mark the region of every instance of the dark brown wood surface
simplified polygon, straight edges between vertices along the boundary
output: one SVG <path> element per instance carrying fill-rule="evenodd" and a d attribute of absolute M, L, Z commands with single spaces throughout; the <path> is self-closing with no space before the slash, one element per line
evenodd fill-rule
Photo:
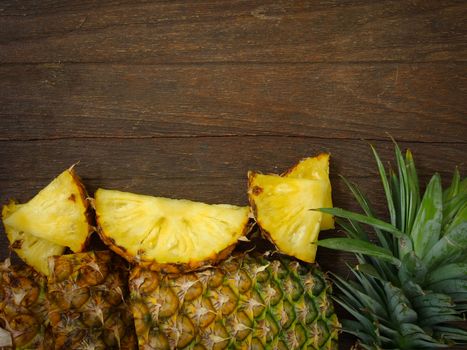
<path fill-rule="evenodd" d="M 69 165 L 79 162 L 77 169 L 91 194 L 99 187 L 217 203 L 246 204 L 246 171 L 251 169 L 267 172 L 281 172 L 303 157 L 327 150 L 332 154 L 331 176 L 335 206 L 358 209 L 338 176 L 342 174 L 360 185 L 374 203 L 379 214 L 385 216 L 385 206 L 369 144 L 376 146 L 385 161 L 392 159 L 392 136 L 414 152 L 422 182 L 426 182 L 434 172 L 440 172 L 446 184 L 455 166 L 467 174 L 467 4 L 462 1 L 134 1 L 0 1 L 0 200 L 3 205 L 10 198 L 26 201 Z M 352 255 L 321 249 L 317 257 L 324 269 L 346 274 L 345 261 L 352 261 Z M 0 258 L 8 256 L 8 245 L 2 231 L 0 238 Z M 348 349 L 353 339 L 342 336 L 342 349 Z"/>

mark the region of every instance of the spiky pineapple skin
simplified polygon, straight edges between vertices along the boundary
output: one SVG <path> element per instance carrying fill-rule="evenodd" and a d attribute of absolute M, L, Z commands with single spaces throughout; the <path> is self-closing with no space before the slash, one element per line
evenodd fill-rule
<path fill-rule="evenodd" d="M 47 315 L 47 301 L 45 292 L 46 284 L 46 278 L 28 266 L 18 265 L 12 266 L 8 258 L 0 266 L 0 325 L 12 334 L 13 346 L 14 349 L 32 349 L 47 350 L 53 348 L 50 325 Z"/>
<path fill-rule="evenodd" d="M 128 294 L 127 285 L 127 270 L 121 258 L 108 251 L 91 252 L 57 256 L 49 258 L 49 268 L 51 273 L 48 279 L 48 288 L 47 297 L 49 301 L 49 316 L 53 331 L 53 335 L 56 349 L 136 349 L 136 340 L 132 317 L 125 300 Z"/>
<path fill-rule="evenodd" d="M 329 297 L 330 286 L 324 275 L 316 265 L 307 265 L 284 259 L 269 260 L 259 255 L 253 256 L 241 254 L 233 256 L 216 267 L 186 274 L 166 274 L 138 266 L 133 269 L 130 276 L 131 305 L 140 349 L 337 349 L 337 337 L 340 325 L 334 312 L 332 303 Z"/>

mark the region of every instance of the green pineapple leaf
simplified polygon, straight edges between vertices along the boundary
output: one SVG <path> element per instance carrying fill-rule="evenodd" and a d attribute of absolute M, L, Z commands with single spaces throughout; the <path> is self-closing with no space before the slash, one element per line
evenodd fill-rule
<path fill-rule="evenodd" d="M 412 281 L 418 284 L 422 284 L 424 281 L 428 270 L 426 266 L 420 258 L 412 251 L 404 256 L 402 260 L 402 264 L 399 270 L 398 274 L 402 285 L 409 281 Z"/>
<path fill-rule="evenodd" d="M 360 190 L 356 185 L 348 181 L 345 177 L 341 176 L 341 178 L 350 190 L 361 207 L 367 216 L 371 218 L 375 218 L 374 212 L 368 200 L 364 194 Z M 392 251 L 392 239 L 379 229 L 378 227 L 374 226 L 374 229 L 377 236 L 383 247 Z"/>
<path fill-rule="evenodd" d="M 460 180 L 460 174 L 458 169 L 456 166 L 452 179 L 451 184 L 443 193 L 443 202 L 447 202 L 448 201 L 458 194 L 459 190 Z"/>
<path fill-rule="evenodd" d="M 409 203 L 408 194 L 408 190 L 407 169 L 404 158 L 400 149 L 393 139 L 395 146 L 395 155 L 398 173 L 400 199 L 399 216 L 400 225 L 399 229 L 403 232 L 408 232 L 408 227 L 407 223 L 408 219 L 408 201 Z"/>
<path fill-rule="evenodd" d="M 462 329 L 446 326 L 437 326 L 435 327 L 434 328 L 436 334 L 437 332 L 439 337 L 447 337 L 452 340 L 461 342 L 459 341 L 467 342 L 467 331 Z"/>
<path fill-rule="evenodd" d="M 374 147 L 370 145 L 372 151 L 377 164 L 381 180 L 384 190 L 388 206 L 389 214 L 390 214 L 391 224 L 395 227 L 397 227 L 397 219 L 395 206 L 391 189 L 384 167 L 380 158 Z"/>
<path fill-rule="evenodd" d="M 407 178 L 408 196 L 408 209 L 407 230 L 412 229 L 417 213 L 420 203 L 420 194 L 418 177 L 415 165 L 411 151 L 407 148 L 406 155 Z"/>
<path fill-rule="evenodd" d="M 387 249 L 365 241 L 356 239 L 346 238 L 331 238 L 318 241 L 318 245 L 327 248 L 346 251 L 356 253 L 372 256 L 389 262 L 397 266 L 401 266 L 401 261 L 393 256 L 391 252 Z"/>
<path fill-rule="evenodd" d="M 439 239 L 441 231 L 442 215 L 443 206 L 442 199 L 441 177 L 436 173 L 430 181 L 427 187 L 410 234 L 412 239 L 415 253 L 419 258 L 423 258 L 427 253 Z"/>
<path fill-rule="evenodd" d="M 388 232 L 392 234 L 397 237 L 400 237 L 403 233 L 390 224 L 378 219 L 364 215 L 356 213 L 351 212 L 340 208 L 321 208 L 316 210 L 336 216 L 346 218 L 352 220 L 375 227 Z"/>
<path fill-rule="evenodd" d="M 455 219 L 460 211 L 465 215 L 465 209 L 467 206 L 467 193 L 463 193 L 461 192 L 456 195 L 446 202 L 443 208 L 443 218 L 442 225 L 445 231 L 449 230 L 449 227 L 454 219 Z M 466 220 L 464 215 L 461 219 Z"/>
<path fill-rule="evenodd" d="M 439 282 L 450 279 L 467 279 L 467 263 L 451 263 L 453 264 L 442 265 L 430 272 L 427 277 L 426 282 L 428 284 Z"/>
<path fill-rule="evenodd" d="M 442 262 L 449 262 L 453 260 L 456 260 L 463 255 L 465 260 L 465 254 L 467 251 L 467 221 L 460 221 L 459 224 L 451 228 L 430 250 L 422 259 L 430 270 Z"/>

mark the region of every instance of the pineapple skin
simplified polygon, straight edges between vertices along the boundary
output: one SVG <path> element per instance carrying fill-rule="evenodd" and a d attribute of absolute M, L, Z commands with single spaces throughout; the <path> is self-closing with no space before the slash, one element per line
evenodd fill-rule
<path fill-rule="evenodd" d="M 51 273 L 48 278 L 48 286 L 47 297 L 49 301 L 49 308 L 48 313 L 51 324 L 56 349 L 136 349 L 136 339 L 132 317 L 126 303 L 126 298 L 128 294 L 127 285 L 127 269 L 122 259 L 109 251 L 98 251 L 50 257 L 49 262 L 49 268 Z"/>
<path fill-rule="evenodd" d="M 13 349 L 31 349 L 48 350 L 53 348 L 50 326 L 47 313 L 48 304 L 45 291 L 46 285 L 46 278 L 28 266 L 11 266 L 9 258 L 0 264 L 0 326 L 10 332 L 13 342 Z"/>
<path fill-rule="evenodd" d="M 126 248 L 117 244 L 114 239 L 108 236 L 98 227 L 98 232 L 101 239 L 110 249 L 127 260 L 129 262 L 146 268 L 153 271 L 158 271 L 166 273 L 182 274 L 202 268 L 204 266 L 209 266 L 217 264 L 218 262 L 228 258 L 236 247 L 236 243 L 229 246 L 216 254 L 212 254 L 209 258 L 199 261 L 193 260 L 189 262 L 177 264 L 175 263 L 161 263 L 150 260 L 146 261 L 128 252 Z"/>
<path fill-rule="evenodd" d="M 337 349 L 337 339 L 340 326 L 329 296 L 330 286 L 326 278 L 316 265 L 304 264 L 285 259 L 270 260 L 261 255 L 235 255 L 215 267 L 186 274 L 166 274 L 138 266 L 133 269 L 130 275 L 130 283 L 131 305 L 140 349 L 289 349 Z"/>

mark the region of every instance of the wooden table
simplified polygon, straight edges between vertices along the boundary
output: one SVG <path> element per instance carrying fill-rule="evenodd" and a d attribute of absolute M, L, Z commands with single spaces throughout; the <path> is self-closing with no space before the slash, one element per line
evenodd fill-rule
<path fill-rule="evenodd" d="M 252 169 L 268 172 L 281 172 L 301 158 L 324 150 L 332 153 L 331 174 L 335 206 L 357 209 L 337 174 L 342 174 L 359 184 L 375 203 L 379 213 L 384 215 L 383 197 L 368 144 L 375 145 L 385 160 L 392 160 L 392 145 L 388 133 L 414 152 L 423 183 L 437 170 L 447 182 L 456 164 L 466 175 L 467 127 L 467 4 L 463 1 L 193 1 L 7 1 L 0 2 L 0 202 L 5 203 L 12 197 L 24 202 L 68 166 L 78 162 L 77 171 L 92 194 L 98 186 L 155 195 L 219 203 L 246 204 L 246 171 Z M 350 255 L 320 249 L 318 259 L 323 268 L 343 273 Z M 2 232 L 0 240 L 0 258 L 8 256 L 8 244 Z M 351 339 L 342 337 L 343 349 L 349 348 Z"/>

